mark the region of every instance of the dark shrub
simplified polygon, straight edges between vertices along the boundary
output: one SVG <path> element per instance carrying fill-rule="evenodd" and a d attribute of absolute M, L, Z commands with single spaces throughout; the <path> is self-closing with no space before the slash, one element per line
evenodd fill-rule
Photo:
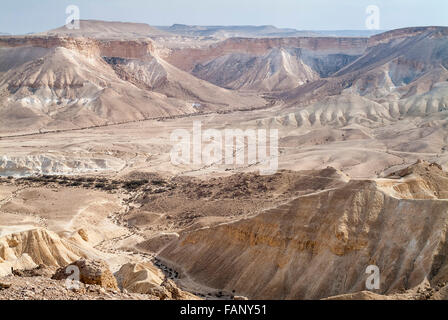
<path fill-rule="evenodd" d="M 105 186 L 105 184 L 103 183 L 96 183 L 95 186 L 95 188 L 99 189 L 103 189 Z"/>
<path fill-rule="evenodd" d="M 140 180 L 134 180 L 128 181 L 124 183 L 123 184 L 123 188 L 127 189 L 128 190 L 134 190 L 148 183 L 148 180 L 144 179 Z"/>
<path fill-rule="evenodd" d="M 152 184 L 157 185 L 164 185 L 165 183 L 165 181 L 164 180 L 156 179 L 154 180 L 152 180 Z"/>

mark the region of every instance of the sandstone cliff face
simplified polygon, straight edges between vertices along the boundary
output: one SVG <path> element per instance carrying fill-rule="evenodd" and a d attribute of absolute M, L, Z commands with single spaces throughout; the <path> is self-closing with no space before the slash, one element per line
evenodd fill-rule
<path fill-rule="evenodd" d="M 446 110 L 446 80 L 448 76 L 448 40 L 446 28 L 430 27 L 426 28 L 413 28 L 396 30 L 369 38 L 369 43 L 362 55 L 331 73 L 325 78 L 273 95 L 284 100 L 290 108 L 307 107 L 316 102 L 319 104 L 328 99 L 339 98 L 356 100 L 365 99 L 365 103 L 357 104 L 356 108 L 366 107 L 370 104 L 375 103 L 378 110 L 384 109 L 393 118 L 404 116 L 425 116 L 442 112 Z"/>
<path fill-rule="evenodd" d="M 364 73 L 394 60 L 399 65 L 405 66 L 411 70 L 415 68 L 416 71 L 428 70 L 446 64 L 447 60 L 447 50 L 448 28 L 429 28 L 415 28 L 395 30 L 378 35 L 369 38 L 369 43 L 363 55 L 356 62 L 340 70 L 336 75 L 339 76 L 355 71 Z M 409 77 L 408 82 L 413 81 L 416 77 Z M 422 72 L 416 72 L 419 76 Z"/>
<path fill-rule="evenodd" d="M 393 30 L 376 35 L 370 37 L 368 42 L 369 46 L 374 46 L 383 43 L 391 41 L 391 40 L 416 36 L 426 33 L 430 33 L 432 37 L 444 36 L 448 36 L 448 27 L 441 27 L 433 26 L 431 27 L 416 27 L 404 28 Z"/>
<path fill-rule="evenodd" d="M 216 58 L 210 62 L 203 65 L 197 64 L 191 73 L 197 77 L 208 81 L 225 88 L 234 89 L 245 89 L 266 91 L 269 92 L 287 89 L 319 79 L 319 74 L 313 68 L 313 61 L 305 61 L 301 51 L 296 49 L 282 49 L 274 48 L 263 55 L 257 56 L 241 53 L 234 53 Z M 325 65 L 320 67 L 325 70 Z"/>
<path fill-rule="evenodd" d="M 90 39 L 81 38 L 73 39 L 75 38 L 57 37 L 45 37 L 26 36 L 22 37 L 0 37 L 0 47 L 5 48 L 30 47 L 44 48 L 48 49 L 60 47 L 65 48 L 70 50 L 74 50 L 86 56 L 90 57 L 94 56 L 98 56 L 100 52 L 98 45 L 95 41 Z"/>
<path fill-rule="evenodd" d="M 0 275 L 4 276 L 11 273 L 11 266 L 14 270 L 29 269 L 42 265 L 53 267 L 57 267 L 64 266 L 81 257 L 86 257 L 88 254 L 86 249 L 75 243 L 66 239 L 61 238 L 53 232 L 43 229 L 34 229 L 6 235 L 0 238 Z"/>
<path fill-rule="evenodd" d="M 28 37 L 0 37 L 0 47 L 8 48 L 21 47 L 32 47 L 51 48 L 62 47 L 70 50 L 74 50 L 88 56 L 98 56 L 130 58 L 142 59 L 155 51 L 151 40 L 99 40 L 87 38 L 76 38 L 56 36 L 30 36 Z"/>
<path fill-rule="evenodd" d="M 265 38 L 261 39 L 245 38 L 232 38 L 212 45 L 206 48 L 198 48 L 176 49 L 172 50 L 165 58 L 169 62 L 181 69 L 187 71 L 192 71 L 195 65 L 199 63 L 203 63 L 224 55 L 232 53 L 242 53 L 256 55 L 262 55 L 274 48 L 301 48 L 316 52 L 327 53 L 344 53 L 354 55 L 361 55 L 367 46 L 368 38 L 341 38 L 299 37 L 297 38 Z"/>
<path fill-rule="evenodd" d="M 176 49 L 162 55 L 168 62 L 183 70 L 190 72 L 197 77 L 222 87 L 233 89 L 244 89 L 269 92 L 291 89 L 330 75 L 349 64 L 363 53 L 367 46 L 367 38 L 334 38 L 300 37 L 298 38 L 266 38 L 262 39 L 232 38 L 204 48 L 196 48 Z"/>
<path fill-rule="evenodd" d="M 381 281 L 379 293 L 390 293 L 395 290 L 415 287 L 426 278 L 442 281 L 445 277 L 440 270 L 445 270 L 447 263 L 445 246 L 448 212 L 447 199 L 427 200 L 418 197 L 401 199 L 379 189 L 374 181 L 351 181 L 341 188 L 327 190 L 296 198 L 287 204 L 260 214 L 256 217 L 236 222 L 198 230 L 183 234 L 178 241 L 173 242 L 159 255 L 162 259 L 183 271 L 197 281 L 211 287 L 231 291 L 257 299 L 316 299 L 365 289 L 366 269 L 368 265 L 378 265 Z M 445 189 L 447 184 L 447 175 L 443 173 Z M 400 185 L 407 182 L 400 180 Z M 429 181 L 424 176 L 422 180 Z"/>
<path fill-rule="evenodd" d="M 147 57 L 155 51 L 151 40 L 103 40 L 98 43 L 100 50 L 100 55 L 108 57 L 119 57 L 131 59 L 143 59 Z"/>

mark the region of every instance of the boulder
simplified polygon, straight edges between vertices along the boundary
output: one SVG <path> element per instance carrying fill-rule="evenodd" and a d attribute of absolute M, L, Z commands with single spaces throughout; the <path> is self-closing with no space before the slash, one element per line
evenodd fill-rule
<path fill-rule="evenodd" d="M 66 279 L 73 274 L 73 270 L 67 269 L 70 266 L 76 266 L 79 270 L 79 281 L 83 283 L 88 284 L 98 285 L 102 287 L 111 289 L 118 290 L 118 285 L 116 280 L 114 276 L 110 270 L 108 265 L 105 261 L 101 260 L 91 260 L 81 259 L 76 261 L 69 265 L 59 269 L 56 272 L 53 276 L 53 279 L 60 280 Z"/>
<path fill-rule="evenodd" d="M 127 263 L 121 267 L 119 271 L 115 273 L 118 284 L 120 288 L 128 290 L 129 292 L 146 294 L 152 289 L 156 288 L 160 288 L 162 282 L 163 274 L 156 268 L 148 264 L 136 263 Z"/>
<path fill-rule="evenodd" d="M 177 286 L 172 280 L 165 278 L 163 281 L 164 276 L 162 272 L 153 265 L 148 263 L 129 263 L 122 266 L 119 271 L 115 273 L 115 276 L 121 289 L 134 293 L 148 294 L 156 297 L 162 300 L 198 300 L 197 296 L 181 290 Z"/>
<path fill-rule="evenodd" d="M 0 290 L 2 290 L 7 289 L 11 287 L 11 284 L 9 283 L 4 282 L 0 282 Z"/>

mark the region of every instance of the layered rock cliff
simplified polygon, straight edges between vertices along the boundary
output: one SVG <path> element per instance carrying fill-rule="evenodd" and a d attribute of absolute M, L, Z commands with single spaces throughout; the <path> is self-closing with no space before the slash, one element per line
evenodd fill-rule
<path fill-rule="evenodd" d="M 159 58 L 150 39 L 96 39 L 77 37 L 35 35 L 22 37 L 0 37 L 0 131 L 10 131 L 12 127 L 22 130 L 38 130 L 43 128 L 72 129 L 76 127 L 86 127 L 154 118 L 190 114 L 212 110 L 257 108 L 266 105 L 266 101 L 254 95 L 242 95 L 215 86 L 178 69 Z"/>
<path fill-rule="evenodd" d="M 445 190 L 448 185 L 448 174 L 435 167 L 430 167 L 426 164 L 418 164 L 427 175 L 414 176 L 421 181 L 417 191 L 415 182 L 400 179 L 394 180 L 397 192 L 387 192 L 374 181 L 350 181 L 344 187 L 326 190 L 299 197 L 282 206 L 261 213 L 256 217 L 185 233 L 177 240 L 171 243 L 160 255 L 162 259 L 199 283 L 215 288 L 244 295 L 256 299 L 315 299 L 365 290 L 366 268 L 370 265 L 377 265 L 380 271 L 380 288 L 377 293 L 386 294 L 415 287 L 426 279 L 437 283 L 446 280 L 445 270 L 448 263 L 445 249 L 448 212 L 448 204 Z M 423 195 L 429 192 L 425 187 L 435 175 L 441 176 L 442 184 L 437 187 L 438 198 L 429 199 Z M 413 189 L 412 196 L 406 192 L 406 199 L 399 198 L 399 190 Z"/>
<path fill-rule="evenodd" d="M 30 47 L 51 48 L 62 47 L 70 50 L 74 50 L 88 56 L 98 56 L 115 57 L 142 59 L 154 52 L 154 49 L 152 41 L 148 39 L 144 40 L 103 40 L 78 37 L 77 38 L 58 36 L 26 36 L 24 37 L 0 37 L 0 48 Z"/>
<path fill-rule="evenodd" d="M 432 37 L 439 37 L 448 36 L 448 27 L 430 26 L 428 27 L 413 27 L 397 29 L 371 36 L 368 41 L 369 46 L 373 46 L 393 40 L 403 38 L 411 37 L 421 35 L 427 33 L 431 33 Z"/>
<path fill-rule="evenodd" d="M 188 48 L 165 51 L 162 55 L 167 61 L 181 69 L 191 73 L 197 77 L 225 88 L 234 89 L 245 89 L 270 92 L 291 89 L 319 79 L 321 77 L 326 77 L 346 66 L 362 54 L 367 47 L 368 39 L 364 38 L 307 37 L 288 37 L 284 38 L 232 38 L 201 48 Z"/>
<path fill-rule="evenodd" d="M 195 65 L 209 61 L 220 56 L 233 53 L 242 53 L 254 55 L 263 55 L 272 49 L 277 48 L 299 48 L 328 54 L 335 53 L 343 53 L 353 55 L 361 55 L 367 46 L 368 38 L 346 38 L 324 37 L 294 37 L 292 38 L 231 38 L 205 48 L 197 48 L 173 49 L 170 53 L 163 57 L 169 62 L 181 69 L 187 71 L 192 71 Z"/>
<path fill-rule="evenodd" d="M 30 230 L 8 234 L 0 237 L 0 276 L 4 276 L 10 274 L 12 270 L 28 270 L 43 264 L 48 267 L 61 267 L 81 257 L 95 256 L 89 249 L 73 241 L 59 237 L 56 233 L 43 229 L 32 229 Z"/>

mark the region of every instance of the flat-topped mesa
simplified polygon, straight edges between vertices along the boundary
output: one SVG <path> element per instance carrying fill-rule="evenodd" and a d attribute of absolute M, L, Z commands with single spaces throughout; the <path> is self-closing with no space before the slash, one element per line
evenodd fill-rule
<path fill-rule="evenodd" d="M 375 46 L 382 43 L 386 43 L 392 40 L 397 39 L 411 37 L 420 35 L 426 33 L 430 33 L 434 36 L 444 37 L 448 36 L 448 27 L 429 26 L 427 27 L 415 27 L 403 28 L 389 31 L 379 34 L 370 37 L 368 43 L 369 47 Z"/>
<path fill-rule="evenodd" d="M 92 20 L 80 20 L 79 28 L 75 29 L 70 29 L 65 25 L 58 28 L 37 35 L 61 36 L 76 37 L 84 37 L 98 39 L 137 39 L 161 36 L 170 36 L 170 32 L 163 31 L 144 23 L 125 22 Z"/>
<path fill-rule="evenodd" d="M 175 49 L 168 53 L 164 58 L 169 62 L 186 71 L 191 71 L 196 64 L 203 63 L 223 55 L 233 53 L 242 53 L 247 54 L 262 55 L 275 48 L 298 48 L 316 52 L 320 51 L 326 54 L 342 54 L 361 55 L 367 47 L 368 42 L 368 38 L 358 37 L 296 37 L 274 38 L 238 38 L 231 38 L 204 48 L 197 48 Z"/>
<path fill-rule="evenodd" d="M 0 37 L 0 47 L 8 47 L 12 48 L 17 47 L 34 47 L 49 48 L 63 47 L 72 50 L 74 50 L 86 56 L 96 56 L 117 57 L 131 59 L 141 59 L 154 52 L 154 47 L 152 41 L 148 39 L 124 40 L 100 40 L 88 38 L 76 37 L 46 36 L 41 37 L 31 36 L 26 36 L 24 37 Z"/>
<path fill-rule="evenodd" d="M 85 38 L 73 38 L 54 36 L 37 37 L 35 36 L 26 36 L 22 37 L 0 37 L 0 47 L 8 48 L 25 47 L 37 47 L 49 49 L 59 47 L 67 48 L 68 49 L 77 51 L 87 56 L 99 55 L 100 51 L 97 43 L 93 40 Z"/>
<path fill-rule="evenodd" d="M 360 55 L 365 50 L 368 39 L 366 38 L 321 37 L 286 37 L 284 38 L 230 38 L 217 45 L 220 49 L 233 51 L 238 50 L 251 53 L 263 53 L 272 48 L 286 48 L 290 47 L 306 49 L 314 51 L 333 51 L 337 52 L 346 51 L 354 51 Z"/>
<path fill-rule="evenodd" d="M 154 47 L 152 41 L 148 39 L 143 40 L 99 40 L 98 43 L 100 51 L 101 56 L 110 57 L 118 57 L 130 59 L 142 59 L 154 53 Z"/>

